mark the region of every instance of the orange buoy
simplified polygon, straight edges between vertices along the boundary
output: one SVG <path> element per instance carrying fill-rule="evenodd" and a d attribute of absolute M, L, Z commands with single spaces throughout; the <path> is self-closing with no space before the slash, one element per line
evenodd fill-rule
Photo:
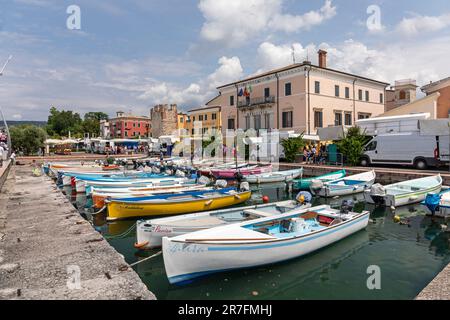
<path fill-rule="evenodd" d="M 134 246 L 136 249 L 141 249 L 145 247 L 149 244 L 149 241 L 145 241 L 147 242 L 139 243 L 135 243 Z"/>

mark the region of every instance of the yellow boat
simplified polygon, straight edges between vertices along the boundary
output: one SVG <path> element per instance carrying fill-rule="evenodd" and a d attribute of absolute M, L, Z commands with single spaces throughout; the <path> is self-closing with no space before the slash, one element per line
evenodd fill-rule
<path fill-rule="evenodd" d="M 141 217 L 173 215 L 214 210 L 240 204 L 250 199 L 251 195 L 251 191 L 238 191 L 232 187 L 224 189 L 192 192 L 187 192 L 181 195 L 173 195 L 155 196 L 143 198 L 115 199 L 106 201 L 107 211 L 107 220 L 114 220 Z"/>

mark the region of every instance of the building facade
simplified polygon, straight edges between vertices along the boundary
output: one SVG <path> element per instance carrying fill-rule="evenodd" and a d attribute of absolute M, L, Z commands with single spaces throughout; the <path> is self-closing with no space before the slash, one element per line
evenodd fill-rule
<path fill-rule="evenodd" d="M 261 129 L 289 131 L 300 133 L 315 134 L 318 128 L 339 125 L 353 125 L 356 120 L 379 115 L 385 112 L 385 100 L 387 83 L 327 68 L 327 52 L 319 50 L 319 66 L 306 62 L 292 65 L 256 76 L 219 87 L 219 95 L 206 105 L 221 105 L 223 129 Z"/>
<path fill-rule="evenodd" d="M 111 138 L 129 139 L 136 138 L 142 138 L 149 137 L 150 127 L 150 118 L 143 116 L 136 116 L 119 111 L 116 117 L 109 120 L 109 129 Z"/>
<path fill-rule="evenodd" d="M 441 119 L 450 117 L 450 77 L 436 82 L 432 82 L 429 84 L 422 87 L 421 90 L 423 92 L 428 96 L 436 93 L 440 93 L 437 101 L 437 118 Z"/>
<path fill-rule="evenodd" d="M 158 105 L 152 108 L 150 112 L 151 122 L 151 137 L 157 138 L 168 135 L 173 135 L 177 131 L 178 127 L 179 117 L 176 104 L 165 104 L 163 105 Z"/>
<path fill-rule="evenodd" d="M 194 109 L 189 111 L 189 120 L 188 125 L 186 128 L 191 136 L 199 134 L 212 134 L 215 130 L 222 131 L 222 123 L 221 106 L 207 106 L 203 108 Z M 195 126 L 197 122 L 197 125 L 201 124 L 202 132 L 195 132 Z"/>
<path fill-rule="evenodd" d="M 110 124 L 108 120 L 100 120 L 100 137 L 104 139 L 108 139 L 111 137 L 110 130 Z"/>
<path fill-rule="evenodd" d="M 418 87 L 416 84 L 416 80 L 409 79 L 402 80 L 396 81 L 394 86 L 386 91 L 386 113 L 394 109 L 411 103 L 415 101 L 417 97 L 416 91 Z"/>

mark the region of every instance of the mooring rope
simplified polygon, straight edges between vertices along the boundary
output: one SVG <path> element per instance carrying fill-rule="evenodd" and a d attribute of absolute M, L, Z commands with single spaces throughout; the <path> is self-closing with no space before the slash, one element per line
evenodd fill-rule
<path fill-rule="evenodd" d="M 106 205 L 104 206 L 98 211 L 91 213 L 92 215 L 96 215 L 101 213 L 108 207 Z"/>
<path fill-rule="evenodd" d="M 105 235 L 103 236 L 107 239 L 116 239 L 123 238 L 127 236 L 131 233 L 131 231 L 135 229 L 136 225 L 136 223 L 134 223 L 131 227 L 121 234 L 113 236 L 107 236 Z"/>
<path fill-rule="evenodd" d="M 162 251 L 159 251 L 159 252 L 153 255 L 142 260 L 136 262 L 132 264 L 130 264 L 130 267 L 134 267 L 136 265 L 151 259 L 162 254 Z"/>

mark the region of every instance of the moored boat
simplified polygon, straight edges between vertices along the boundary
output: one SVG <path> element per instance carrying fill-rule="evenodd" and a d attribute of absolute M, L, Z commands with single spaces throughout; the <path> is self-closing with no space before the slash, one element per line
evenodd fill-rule
<path fill-rule="evenodd" d="M 214 273 L 271 264 L 303 256 L 343 239 L 365 228 L 368 224 L 370 212 L 366 211 L 359 213 L 341 210 L 336 210 L 325 205 L 312 208 L 295 210 L 283 214 L 257 219 L 252 221 L 222 226 L 170 238 L 165 236 L 162 241 L 162 247 L 164 263 L 167 276 L 170 283 L 179 283 L 191 281 L 196 278 Z"/>
<path fill-rule="evenodd" d="M 422 204 L 426 206 L 430 211 L 432 215 L 436 215 L 442 217 L 450 217 L 450 189 L 446 189 L 438 193 L 429 193 L 426 197 Z"/>
<path fill-rule="evenodd" d="M 312 180 L 310 188 L 311 192 L 317 196 L 326 197 L 333 197 L 338 196 L 349 195 L 363 192 L 368 189 L 374 184 L 376 177 L 375 171 L 374 170 L 366 172 L 359 174 L 338 179 L 333 181 L 325 182 L 318 180 Z"/>
<path fill-rule="evenodd" d="M 370 189 L 364 192 L 364 198 L 367 203 L 390 207 L 396 207 L 422 202 L 429 193 L 440 193 L 442 186 L 442 178 L 439 174 L 435 176 L 432 176 L 418 179 L 410 180 L 385 186 L 378 184 L 373 185 Z"/>
<path fill-rule="evenodd" d="M 248 221 L 263 217 L 267 217 L 283 213 L 297 209 L 303 209 L 312 206 L 303 198 L 297 197 L 298 200 L 291 200 L 272 203 L 220 210 L 208 212 L 203 212 L 164 218 L 138 221 L 136 229 L 136 242 L 135 247 L 139 249 L 149 249 L 161 247 L 163 237 L 171 237 L 233 223 Z"/>
<path fill-rule="evenodd" d="M 299 169 L 284 171 L 272 172 L 253 175 L 248 175 L 244 177 L 244 181 L 246 181 L 252 184 L 272 183 L 283 182 L 291 182 L 296 178 L 302 175 L 303 171 L 303 167 Z"/>
<path fill-rule="evenodd" d="M 241 174 L 243 176 L 253 175 L 272 172 L 273 168 L 271 164 L 267 165 L 260 165 L 250 166 L 239 168 L 217 169 L 211 169 L 209 173 L 218 179 L 235 179 L 237 174 Z"/>
<path fill-rule="evenodd" d="M 293 184 L 293 188 L 297 190 L 309 190 L 311 185 L 312 180 L 318 180 L 324 182 L 328 182 L 340 179 L 345 177 L 346 175 L 346 171 L 344 170 L 340 170 L 335 172 L 334 172 L 315 177 L 295 179 Z"/>
<path fill-rule="evenodd" d="M 161 195 L 139 198 L 126 198 L 122 199 L 106 200 L 107 214 L 107 220 L 114 220 L 138 217 L 155 216 L 172 215 L 213 210 L 228 207 L 234 205 L 240 204 L 250 199 L 251 193 L 247 188 L 238 190 L 235 188 L 224 188 L 224 189 L 190 192 L 186 192 L 181 195 Z"/>

